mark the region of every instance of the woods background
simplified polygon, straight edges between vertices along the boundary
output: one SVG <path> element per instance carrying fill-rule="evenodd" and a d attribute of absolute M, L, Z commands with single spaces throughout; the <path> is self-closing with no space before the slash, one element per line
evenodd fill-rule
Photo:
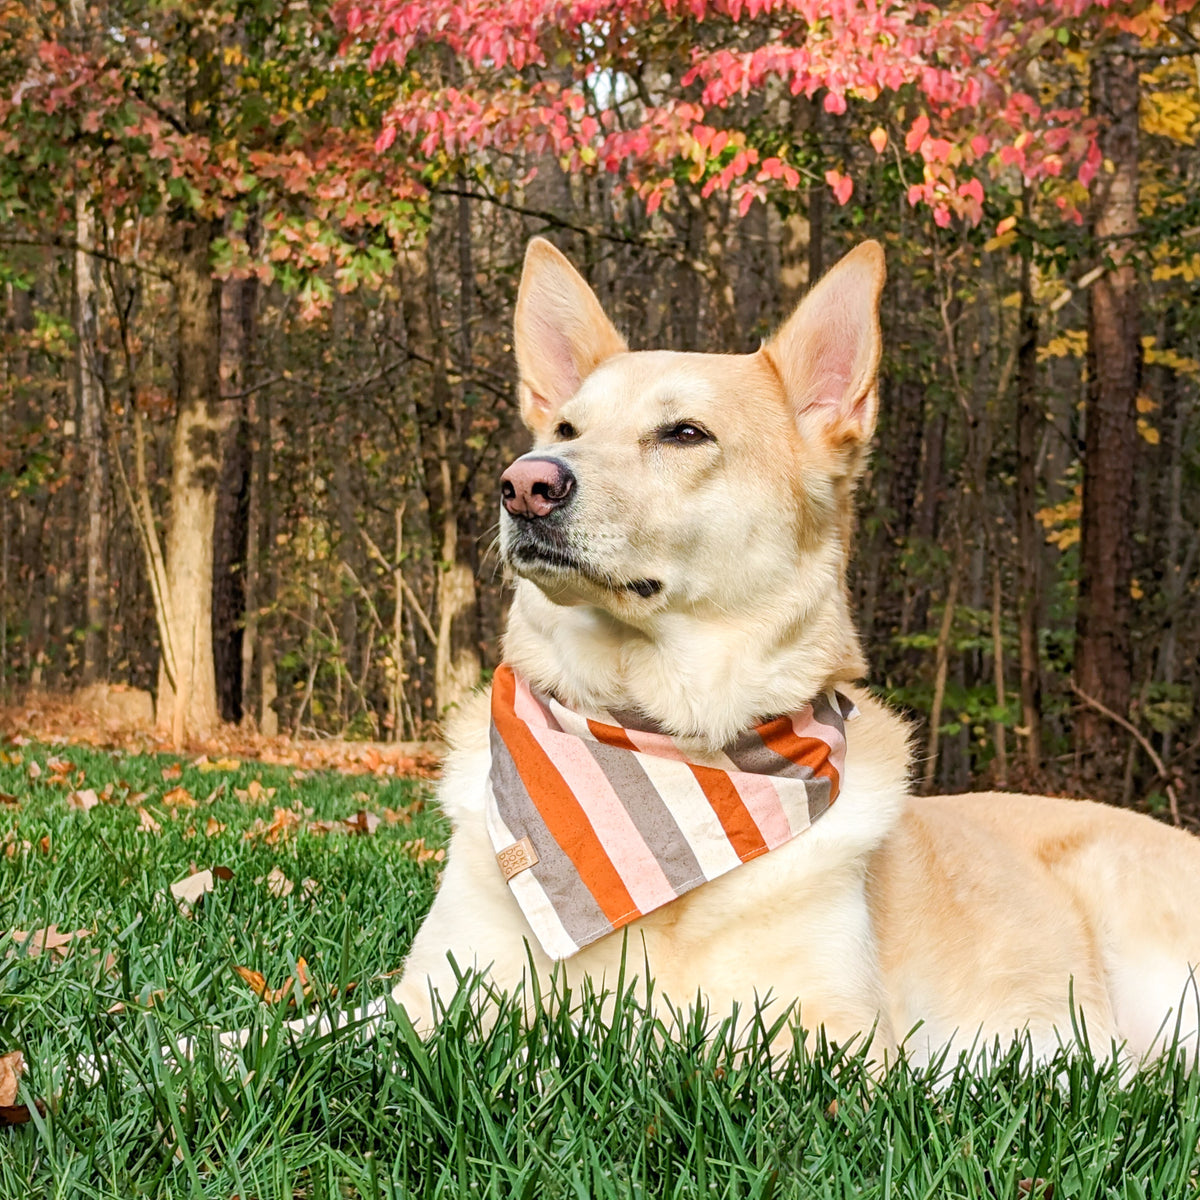
<path fill-rule="evenodd" d="M 0 373 L 0 699 L 112 680 L 155 691 L 159 726 L 181 740 L 238 721 L 272 732 L 404 740 L 422 736 L 495 662 L 505 600 L 493 547 L 499 471 L 529 444 L 516 415 L 509 323 L 526 239 L 545 233 L 572 257 L 634 347 L 752 351 L 822 270 L 867 235 L 888 252 L 880 430 L 863 488 L 851 585 L 875 685 L 917 720 L 919 784 L 934 790 L 997 785 L 1090 791 L 1186 819 L 1196 815 L 1199 479 L 1200 47 L 1192 4 L 864 6 L 768 2 L 506 3 L 379 0 L 371 7 L 246 2 L 76 3 L 0 3 L 0 272 L 5 304 Z"/>

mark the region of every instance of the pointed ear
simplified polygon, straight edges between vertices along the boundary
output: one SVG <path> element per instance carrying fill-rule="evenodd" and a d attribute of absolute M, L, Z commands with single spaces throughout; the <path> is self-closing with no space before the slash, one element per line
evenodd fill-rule
<path fill-rule="evenodd" d="M 515 312 L 514 344 L 519 372 L 521 417 L 536 434 L 547 428 L 561 405 L 577 391 L 585 378 L 604 360 L 627 349 L 625 341 L 610 322 L 592 290 L 561 252 L 543 238 L 532 239 L 526 252 Z"/>
<path fill-rule="evenodd" d="M 763 350 L 782 379 L 787 399 L 802 426 L 822 435 L 837 448 L 865 448 L 874 430 L 878 404 L 876 381 L 881 345 L 878 310 L 885 274 L 884 253 L 878 242 L 866 241 L 840 260 L 815 286 Z"/>

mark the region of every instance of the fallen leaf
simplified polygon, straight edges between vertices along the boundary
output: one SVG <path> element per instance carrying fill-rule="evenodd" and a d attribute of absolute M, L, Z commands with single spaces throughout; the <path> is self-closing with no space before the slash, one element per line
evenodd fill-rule
<path fill-rule="evenodd" d="M 161 774 L 163 780 L 167 782 L 174 782 L 180 780 L 183 772 L 181 764 L 175 763 L 162 769 Z"/>
<path fill-rule="evenodd" d="M 223 758 L 215 761 L 199 760 L 196 764 L 202 772 L 223 771 L 227 773 L 241 769 L 241 761 L 230 758 Z"/>
<path fill-rule="evenodd" d="M 73 791 L 68 795 L 66 805 L 69 810 L 87 812 L 101 803 L 100 799 L 94 789 L 89 788 L 83 790 Z"/>
<path fill-rule="evenodd" d="M 302 995 L 307 998 L 312 994 L 313 986 L 308 976 L 306 960 L 301 956 L 297 961 L 296 977 L 289 976 L 279 989 L 271 989 L 267 984 L 265 978 L 260 972 L 238 965 L 233 966 L 239 976 L 265 1003 L 273 1005 L 285 1000 L 289 1006 L 294 1006 L 296 1002 L 295 983 L 299 984 Z"/>
<path fill-rule="evenodd" d="M 264 787 L 260 780 L 254 778 L 245 789 L 234 788 L 234 795 L 243 803 L 265 803 L 275 797 L 277 789 Z"/>
<path fill-rule="evenodd" d="M 421 838 L 403 844 L 402 848 L 414 858 L 419 865 L 428 862 L 442 862 L 445 858 L 445 850 L 440 848 L 436 850 L 426 846 L 425 840 Z"/>
<path fill-rule="evenodd" d="M 257 818 L 244 834 L 244 839 L 251 840 L 260 838 L 268 844 L 273 844 L 295 832 L 300 827 L 303 814 L 295 809 L 287 809 L 276 806 L 271 821 L 267 822 L 262 818 Z"/>
<path fill-rule="evenodd" d="M 265 998 L 268 990 L 265 978 L 261 973 L 239 965 L 235 965 L 234 970 L 259 998 Z"/>
<path fill-rule="evenodd" d="M 158 834 L 162 833 L 162 825 L 143 807 L 139 807 L 137 811 L 139 815 L 139 823 L 137 827 L 137 832 L 145 833 Z"/>
<path fill-rule="evenodd" d="M 377 815 L 366 810 L 359 810 L 354 817 L 345 819 L 343 823 L 346 827 L 348 832 L 372 835 L 381 823 L 381 818 Z"/>
<path fill-rule="evenodd" d="M 301 893 L 304 898 L 309 899 L 313 898 L 319 890 L 320 886 L 317 880 L 310 877 L 303 880 L 301 884 Z"/>
<path fill-rule="evenodd" d="M 49 855 L 51 848 L 51 843 L 49 835 L 43 835 L 43 836 L 38 843 L 39 850 L 44 854 Z"/>
<path fill-rule="evenodd" d="M 90 930 L 82 929 L 71 932 L 60 932 L 55 924 L 41 929 L 30 931 L 13 930 L 11 935 L 14 943 L 25 946 L 27 956 L 31 958 L 36 957 L 45 952 L 49 952 L 59 959 L 64 959 L 71 948 L 71 943 L 76 939 L 90 936 Z"/>
<path fill-rule="evenodd" d="M 164 803 L 172 807 L 194 807 L 196 803 L 194 798 L 189 791 L 181 786 L 177 786 L 166 793 L 162 799 Z"/>
<path fill-rule="evenodd" d="M 7 805 L 18 805 L 20 802 L 16 796 L 12 794 L 4 792 L 0 792 L 0 804 Z"/>
<path fill-rule="evenodd" d="M 212 872 L 215 878 L 224 881 L 228 881 L 233 879 L 234 873 L 232 869 L 226 866 L 219 865 L 212 868 Z"/>
<path fill-rule="evenodd" d="M 39 779 L 42 773 L 42 769 L 36 760 L 30 762 L 28 769 L 28 773 L 31 779 L 35 780 Z"/>
<path fill-rule="evenodd" d="M 23 1055 L 19 1050 L 0 1056 L 0 1108 L 13 1106 L 16 1102 L 19 1078 L 24 1071 Z"/>
<path fill-rule="evenodd" d="M 207 869 L 202 871 L 196 871 L 170 886 L 170 893 L 176 900 L 187 906 L 195 904 L 214 886 L 214 879 L 212 870 Z"/>
<path fill-rule="evenodd" d="M 268 891 L 274 896 L 281 899 L 289 895 L 295 888 L 294 882 L 277 866 L 272 868 L 265 880 Z"/>
<path fill-rule="evenodd" d="M 226 831 L 227 826 L 219 821 L 214 817 L 210 816 L 206 823 L 204 831 L 206 837 L 214 837 Z"/>

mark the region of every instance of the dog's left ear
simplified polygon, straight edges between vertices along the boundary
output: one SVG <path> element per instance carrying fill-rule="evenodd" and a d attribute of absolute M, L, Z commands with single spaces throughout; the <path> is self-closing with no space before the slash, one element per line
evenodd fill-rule
<path fill-rule="evenodd" d="M 627 349 L 626 343 L 605 314 L 596 295 L 563 254 L 543 238 L 534 238 L 527 248 L 515 311 L 514 344 L 520 379 L 520 403 L 522 420 L 536 435 L 546 431 L 561 406 L 602 361 Z"/>
<path fill-rule="evenodd" d="M 879 301 L 886 274 L 883 250 L 876 241 L 866 241 L 840 260 L 812 289 L 774 337 L 763 348 L 783 382 L 788 401 L 802 427 L 824 438 L 834 448 L 850 450 L 865 447 L 874 430 L 878 405 L 876 378 L 880 357 Z"/>

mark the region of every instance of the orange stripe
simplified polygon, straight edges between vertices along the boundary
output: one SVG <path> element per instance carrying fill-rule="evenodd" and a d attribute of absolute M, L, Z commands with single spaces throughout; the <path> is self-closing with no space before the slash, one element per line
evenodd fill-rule
<path fill-rule="evenodd" d="M 511 667 L 503 663 L 494 672 L 492 715 L 495 726 L 508 749 L 529 795 L 556 841 L 575 866 L 581 878 L 610 923 L 625 922 L 640 912 L 567 784 L 526 726 L 515 714 L 515 680 Z"/>
<path fill-rule="evenodd" d="M 765 745 L 777 754 L 788 759 L 797 765 L 809 767 L 816 776 L 831 780 L 831 799 L 836 798 L 840 790 L 840 776 L 831 759 L 831 747 L 825 742 L 816 738 L 801 738 L 796 734 L 790 717 L 781 717 L 756 727 Z"/>
<path fill-rule="evenodd" d="M 590 731 L 598 742 L 621 749 L 637 752 L 637 747 L 628 737 L 625 730 L 620 727 L 610 726 L 588 718 L 587 724 Z"/>
<path fill-rule="evenodd" d="M 755 822 L 735 788 L 727 771 L 693 764 L 688 765 L 719 820 L 732 846 L 743 862 L 767 851 L 767 846 Z"/>

